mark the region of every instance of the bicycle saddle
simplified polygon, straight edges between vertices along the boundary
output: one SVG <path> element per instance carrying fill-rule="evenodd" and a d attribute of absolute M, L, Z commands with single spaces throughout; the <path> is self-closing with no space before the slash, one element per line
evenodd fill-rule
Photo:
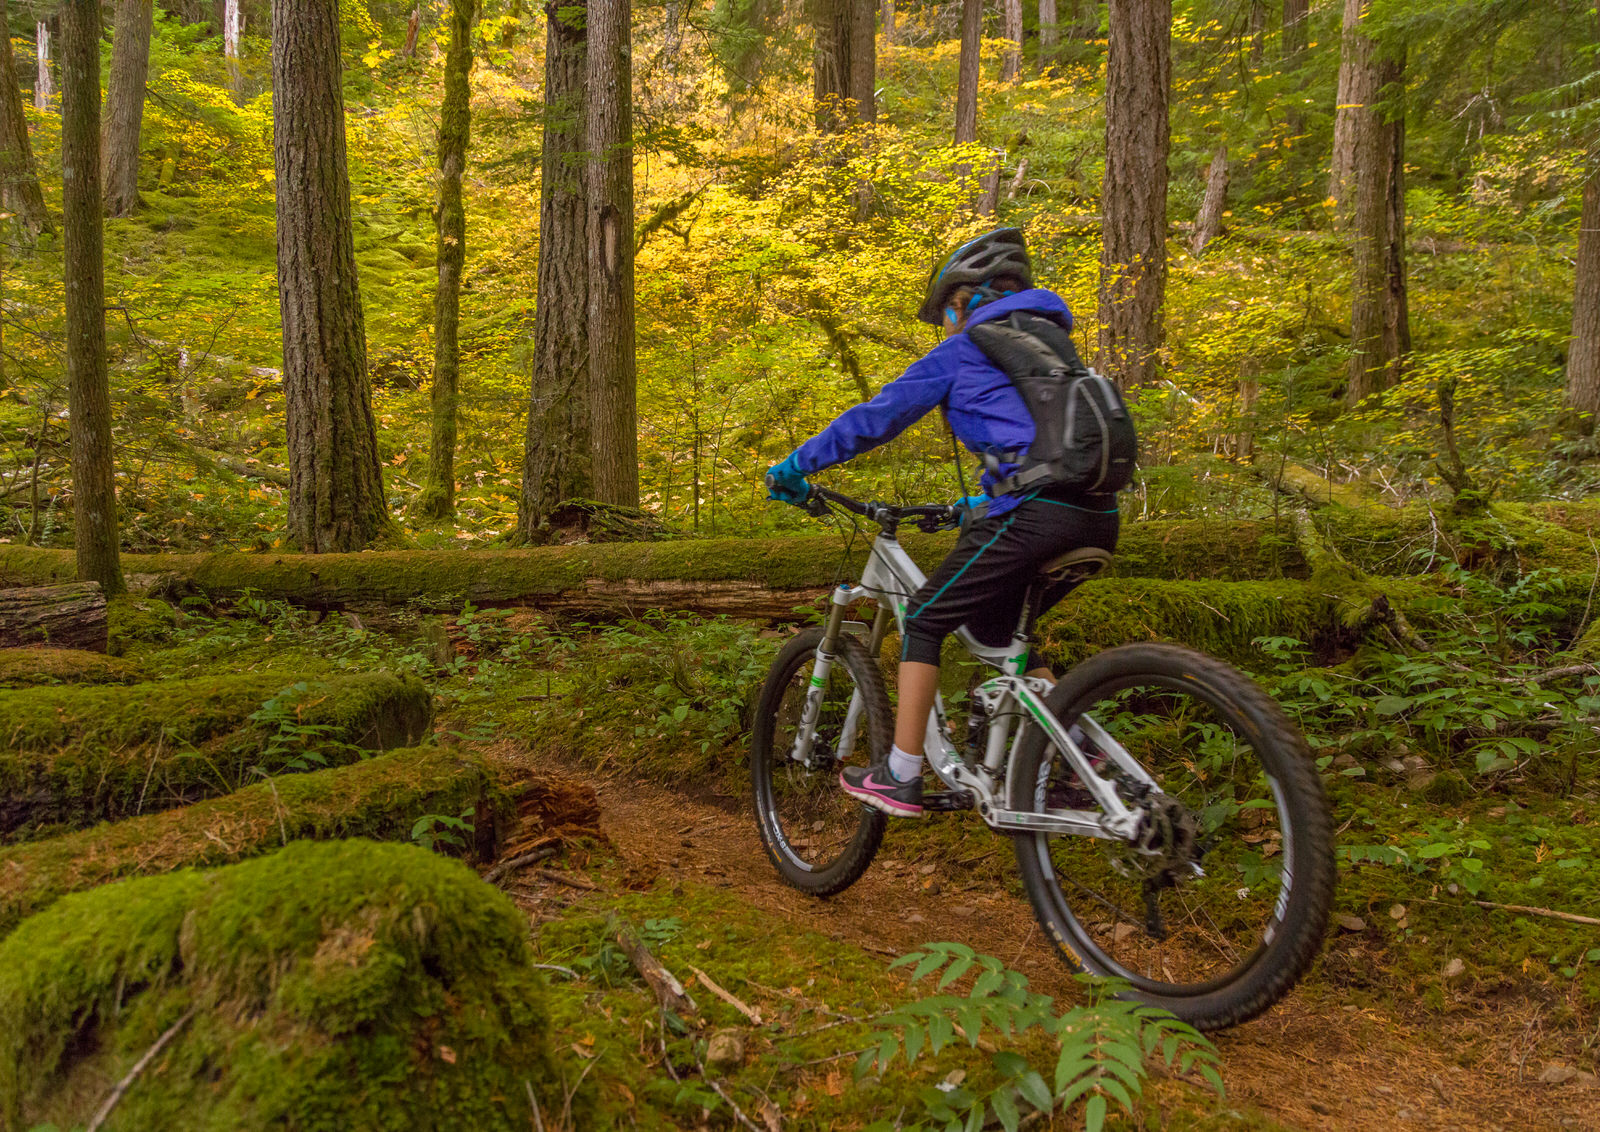
<path fill-rule="evenodd" d="M 1042 578 L 1054 583 L 1069 582 L 1076 586 L 1099 574 L 1112 561 L 1112 554 L 1104 549 L 1093 547 L 1081 547 L 1069 551 L 1045 563 L 1038 572 Z"/>

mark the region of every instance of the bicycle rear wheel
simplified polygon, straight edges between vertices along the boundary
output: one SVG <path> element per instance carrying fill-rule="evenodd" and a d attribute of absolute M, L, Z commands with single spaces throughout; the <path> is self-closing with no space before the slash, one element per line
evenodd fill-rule
<path fill-rule="evenodd" d="M 791 757 L 824 631 L 818 626 L 795 635 L 780 652 L 763 687 L 754 720 L 750 761 L 758 827 L 768 856 L 788 884 L 814 895 L 832 895 L 848 887 L 865 871 L 880 845 L 886 817 L 844 794 L 838 775 L 846 765 L 865 765 L 888 754 L 893 738 L 893 719 L 878 666 L 860 641 L 842 633 L 837 658 L 822 690 L 822 706 L 808 763 Z M 849 707 L 857 691 L 861 698 L 853 735 L 846 735 Z"/>
<path fill-rule="evenodd" d="M 1125 775 L 1117 788 L 1144 816 L 1143 844 L 1076 836 L 1021 835 L 1014 840 L 1020 871 L 1038 919 L 1065 960 L 1092 973 L 1126 979 L 1134 995 L 1208 1031 L 1250 1019 L 1283 996 L 1305 971 L 1320 947 L 1330 909 L 1335 872 L 1328 802 L 1303 739 L 1274 701 L 1242 673 L 1210 657 L 1175 645 L 1131 645 L 1102 652 L 1068 674 L 1045 700 L 1059 722 L 1087 731 L 1085 752 L 1099 763 L 1095 722 L 1151 775 L 1159 791 L 1136 803 L 1141 788 Z M 1041 730 L 1028 728 L 1010 787 L 1013 809 L 1094 809 L 1092 797 Z M 1109 758 L 1096 771 L 1110 779 L 1117 769 Z"/>

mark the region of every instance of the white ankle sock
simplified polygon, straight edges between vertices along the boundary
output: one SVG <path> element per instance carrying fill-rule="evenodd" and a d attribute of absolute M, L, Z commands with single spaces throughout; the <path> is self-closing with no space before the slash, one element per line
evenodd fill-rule
<path fill-rule="evenodd" d="M 902 750 L 897 745 L 892 747 L 888 762 L 888 768 L 891 776 L 900 782 L 907 782 L 920 777 L 922 772 L 923 756 L 910 754 Z"/>

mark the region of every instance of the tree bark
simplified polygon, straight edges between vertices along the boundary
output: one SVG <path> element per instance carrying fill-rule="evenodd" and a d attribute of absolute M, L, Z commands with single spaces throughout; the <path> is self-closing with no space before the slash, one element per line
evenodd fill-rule
<path fill-rule="evenodd" d="M 0 204 L 15 214 L 19 222 L 30 235 L 53 229 L 38 177 L 30 140 L 19 80 L 15 67 L 9 34 L 0 57 L 0 137 Z M 7 26 L 7 0 L 0 0 L 0 29 Z"/>
<path fill-rule="evenodd" d="M 1358 81 L 1374 93 L 1366 105 L 1352 113 L 1353 201 L 1351 232 L 1353 272 L 1352 285 L 1351 359 L 1346 401 L 1352 405 L 1400 380 L 1404 357 L 1410 346 L 1404 258 L 1403 157 L 1404 138 L 1404 72 L 1401 60 L 1380 60 L 1369 41 L 1366 66 L 1372 72 Z M 1385 90 L 1398 101 L 1399 110 L 1389 111 L 1379 100 Z"/>
<path fill-rule="evenodd" d="M 977 94 L 980 64 L 980 46 L 982 23 L 982 0 L 963 0 L 957 95 L 955 116 L 954 141 L 956 145 L 977 142 Z"/>
<path fill-rule="evenodd" d="M 243 21 L 242 16 L 241 0 L 225 0 L 223 18 L 224 53 L 229 79 L 230 89 L 236 100 L 242 98 L 243 90 L 243 81 L 239 58 L 239 52 Z"/>
<path fill-rule="evenodd" d="M 631 10 L 628 0 L 590 0 L 588 24 L 586 136 L 588 208 L 588 317 L 591 414 L 591 462 L 595 498 L 601 502 L 635 508 L 639 505 L 637 449 L 634 290 L 634 205 L 632 157 Z"/>
<path fill-rule="evenodd" d="M 1373 45 L 1360 26 L 1368 0 L 1345 0 L 1340 65 L 1328 194 L 1332 202 L 1334 227 L 1345 228 L 1352 220 L 1354 180 L 1358 176 L 1357 137 L 1363 128 L 1361 116 L 1377 99 L 1377 73 L 1373 63 Z"/>
<path fill-rule="evenodd" d="M 0 590 L 0 648 L 47 645 L 56 648 L 66 648 L 105 652 L 108 644 L 107 603 L 101 588 L 93 582 L 62 585 L 5 589 Z"/>
<path fill-rule="evenodd" d="M 1039 72 L 1043 75 L 1053 74 L 1060 45 L 1060 32 L 1057 0 L 1038 0 L 1038 32 L 1039 38 L 1038 61 Z"/>
<path fill-rule="evenodd" d="M 476 0 L 451 0 L 449 40 L 436 153 L 440 175 L 436 222 L 437 282 L 434 309 L 434 360 L 430 460 L 420 508 L 425 517 L 440 519 L 453 516 L 459 367 L 459 300 L 465 253 L 466 230 L 462 191 L 462 180 L 470 136 L 470 77 L 473 64 L 472 39 Z"/>
<path fill-rule="evenodd" d="M 407 29 L 402 50 L 402 57 L 407 59 L 414 58 L 420 28 L 421 8 L 420 1 L 415 7 L 408 18 Z"/>
<path fill-rule="evenodd" d="M 1583 422 L 1584 432 L 1592 432 L 1600 412 L 1600 166 L 1591 154 L 1588 179 L 1584 182 L 1575 276 L 1572 331 L 1566 366 L 1566 402 L 1571 409 L 1587 418 Z"/>
<path fill-rule="evenodd" d="M 886 45 L 893 45 L 896 37 L 896 9 L 895 0 L 882 0 L 882 10 L 881 15 L 884 37 Z"/>
<path fill-rule="evenodd" d="M 1286 61 L 1296 60 L 1306 48 L 1308 40 L 1307 18 L 1309 10 L 1309 0 L 1283 0 L 1282 17 L 1281 57 Z"/>
<path fill-rule="evenodd" d="M 589 394 L 587 197 L 585 191 L 586 13 L 583 7 L 552 2 L 546 6 L 545 96 L 541 166 L 540 237 L 532 369 L 517 531 L 522 541 L 536 541 L 547 516 L 563 500 L 591 495 L 590 456 L 591 415 Z"/>
<path fill-rule="evenodd" d="M 1170 0 L 1111 0 L 1106 83 L 1107 155 L 1101 206 L 1105 215 L 1099 305 L 1099 366 L 1126 389 L 1146 383 L 1157 377 L 1166 272 L 1166 221 L 1171 7 Z"/>
<path fill-rule="evenodd" d="M 277 194 L 277 245 L 289 464 L 289 535 L 305 552 L 358 550 L 394 529 L 383 491 L 370 398 L 364 325 L 354 253 L 341 80 L 340 30 L 337 0 L 301 0 L 272 6 L 274 141 Z"/>
<path fill-rule="evenodd" d="M 1023 26 L 1021 0 L 1002 0 L 1003 29 L 1002 34 L 1008 45 L 1003 59 L 1002 74 L 1002 81 L 1008 84 L 1015 84 L 1021 77 Z"/>
<path fill-rule="evenodd" d="M 1191 238 L 1191 251 L 1196 256 L 1201 255 L 1206 247 L 1220 232 L 1230 178 L 1226 145 L 1221 145 L 1216 150 L 1207 172 L 1205 195 L 1197 216 Z"/>
<path fill-rule="evenodd" d="M 850 12 L 850 42 L 849 51 L 850 83 L 849 96 L 853 100 L 855 117 L 858 122 L 875 122 L 876 54 L 876 0 L 847 0 Z"/>
<path fill-rule="evenodd" d="M 813 59 L 813 92 L 816 122 L 819 130 L 831 132 L 846 128 L 854 121 L 871 121 L 875 119 L 875 43 L 874 38 L 875 0 L 809 0 L 815 35 Z"/>
<path fill-rule="evenodd" d="M 36 57 L 37 65 L 34 98 L 35 107 L 42 111 L 50 109 L 50 97 L 55 92 L 50 67 L 50 57 L 51 32 L 49 22 L 40 19 L 36 24 Z"/>
<path fill-rule="evenodd" d="M 153 20 L 153 0 L 117 0 L 109 79 L 106 95 L 103 150 L 104 206 L 108 216 L 130 215 L 138 203 L 138 174 L 141 131 Z"/>
<path fill-rule="evenodd" d="M 1380 88 L 1391 87 L 1399 106 L 1386 115 L 1384 142 L 1387 151 L 1385 272 L 1387 289 L 1385 323 L 1386 352 L 1391 362 L 1390 384 L 1398 383 L 1403 375 L 1403 365 L 1412 348 L 1410 325 L 1405 247 L 1405 195 L 1404 164 L 1406 133 L 1405 60 L 1403 53 L 1398 59 L 1384 62 L 1380 78 Z"/>
<path fill-rule="evenodd" d="M 125 592 L 119 557 L 118 517 L 113 472 L 112 424 L 105 342 L 102 210 L 100 178 L 100 9 L 98 0 L 65 0 L 61 8 L 63 91 L 62 130 L 64 261 L 76 568 L 78 580 L 97 582 L 108 597 Z"/>

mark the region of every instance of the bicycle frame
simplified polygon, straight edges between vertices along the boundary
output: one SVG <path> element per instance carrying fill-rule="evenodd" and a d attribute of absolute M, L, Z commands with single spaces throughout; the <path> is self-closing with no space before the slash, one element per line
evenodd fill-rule
<path fill-rule="evenodd" d="M 1120 797 L 1112 780 L 1100 776 L 1083 750 L 1043 702 L 1052 685 L 1046 680 L 1026 676 L 1030 614 L 1025 606 L 1012 640 L 1004 647 L 983 646 L 964 627 L 955 634 L 971 655 L 1001 672 L 975 690 L 989 718 L 983 761 L 974 766 L 962 758 L 950 740 L 942 696 L 937 694 L 927 725 L 924 749 L 933 771 L 952 791 L 968 793 L 984 822 L 997 830 L 1075 835 L 1129 841 L 1138 833 L 1139 817 Z M 876 657 L 892 618 L 903 637 L 910 600 L 927 578 L 892 534 L 877 536 L 859 585 L 841 583 L 833 592 L 824 638 L 818 649 L 806 701 L 790 757 L 814 767 L 812 753 L 824 690 L 838 652 L 839 633 L 848 631 L 847 610 L 862 600 L 873 601 L 878 608 L 870 631 L 870 649 Z M 1029 722 L 1041 728 L 1100 806 L 1101 810 L 1011 810 L 1003 794 Z M 1076 725 L 1117 770 L 1158 793 L 1160 789 L 1143 767 L 1092 718 L 1084 714 Z M 836 750 L 852 750 L 865 702 L 859 689 L 853 693 Z"/>

